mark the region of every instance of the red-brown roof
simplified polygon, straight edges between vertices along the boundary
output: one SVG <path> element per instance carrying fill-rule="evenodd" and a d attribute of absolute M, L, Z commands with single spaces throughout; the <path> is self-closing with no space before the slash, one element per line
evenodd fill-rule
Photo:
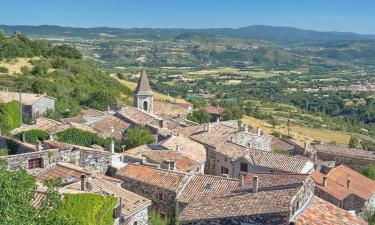
<path fill-rule="evenodd" d="M 178 171 L 189 172 L 196 168 L 200 166 L 200 163 L 197 162 L 193 160 L 189 157 L 185 155 L 180 152 L 173 150 L 150 150 L 152 151 L 147 151 L 142 154 L 146 159 L 149 159 L 147 161 L 151 160 L 158 163 L 162 164 L 168 161 L 172 161 L 175 162 L 175 166 Z"/>
<path fill-rule="evenodd" d="M 350 188 L 349 188 L 351 192 L 365 200 L 369 199 L 371 196 L 375 191 L 375 181 L 349 168 L 343 165 L 341 165 L 329 171 L 327 175 L 328 178 L 334 181 L 342 186 L 346 187 L 348 179 L 350 182 Z"/>
<path fill-rule="evenodd" d="M 307 209 L 306 209 L 294 219 L 296 225 L 364 225 L 369 224 L 362 219 L 357 217 L 342 209 L 318 197 L 314 196 L 310 205 L 309 204 Z"/>
<path fill-rule="evenodd" d="M 47 179 L 61 179 L 63 183 L 65 182 L 70 183 L 68 182 L 79 181 L 80 177 L 82 174 L 89 175 L 90 173 L 82 168 L 66 163 L 58 163 L 54 165 L 49 167 L 48 167 L 42 171 L 42 172 L 37 178 L 38 182 L 42 182 Z"/>
<path fill-rule="evenodd" d="M 226 109 L 218 106 L 207 105 L 209 106 L 205 106 L 204 109 L 206 111 L 210 114 L 220 115 L 224 113 L 225 113 L 226 110 L 224 110 Z"/>
<path fill-rule="evenodd" d="M 351 191 L 344 186 L 343 186 L 336 182 L 332 180 L 327 177 L 327 182 L 325 187 L 323 184 L 323 177 L 327 176 L 317 171 L 313 171 L 311 174 L 311 176 L 313 179 L 316 185 L 315 188 L 319 189 L 324 192 L 325 192 L 339 200 L 343 200 L 344 199 L 351 194 Z"/>

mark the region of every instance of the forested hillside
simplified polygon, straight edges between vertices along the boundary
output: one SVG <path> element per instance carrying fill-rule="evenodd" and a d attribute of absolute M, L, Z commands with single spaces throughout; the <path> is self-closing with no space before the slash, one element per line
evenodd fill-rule
<path fill-rule="evenodd" d="M 55 45 L 42 41 L 31 40 L 22 34 L 17 34 L 7 37 L 1 33 L 0 38 L 0 61 L 17 64 L 18 57 L 27 58 L 32 67 L 22 67 L 20 73 L 10 74 L 5 67 L 1 67 L 3 72 L 0 72 L 0 88 L 12 91 L 17 91 L 39 93 L 45 93 L 58 99 L 55 112 L 51 112 L 49 116 L 56 118 L 61 117 L 75 116 L 79 114 L 81 110 L 81 105 L 85 105 L 102 110 L 111 105 L 115 105 L 119 101 L 124 101 L 131 93 L 130 89 L 124 86 L 114 79 L 94 66 L 83 60 L 81 55 L 76 48 L 66 44 L 60 45 Z"/>

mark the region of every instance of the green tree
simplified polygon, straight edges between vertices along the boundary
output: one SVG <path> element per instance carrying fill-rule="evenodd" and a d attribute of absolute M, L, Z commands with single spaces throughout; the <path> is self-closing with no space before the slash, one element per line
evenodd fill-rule
<path fill-rule="evenodd" d="M 208 123 L 211 119 L 211 115 L 207 112 L 206 111 L 201 109 L 201 110 L 194 111 L 186 117 L 188 118 L 186 119 L 199 123 L 199 124 Z"/>
<path fill-rule="evenodd" d="M 19 134 L 19 138 L 22 138 L 23 135 L 25 135 L 25 141 L 32 144 L 36 144 L 38 141 L 42 141 L 47 139 L 49 136 L 48 132 L 43 130 L 35 129 L 31 129 L 33 130 L 26 131 L 22 133 Z"/>
<path fill-rule="evenodd" d="M 353 136 L 351 136 L 348 144 L 349 148 L 355 148 L 359 145 L 359 141 L 357 137 Z"/>
<path fill-rule="evenodd" d="M 151 209 L 149 213 L 149 221 L 150 225 L 167 225 L 169 224 L 168 220 L 165 219 L 161 217 L 161 216 L 155 209 Z"/>
<path fill-rule="evenodd" d="M 143 145 L 148 144 L 154 143 L 156 141 L 155 138 L 152 133 L 148 128 L 144 127 L 134 126 L 136 127 L 131 127 L 126 130 L 125 133 L 125 138 L 124 143 L 126 147 L 126 149 L 129 149 Z"/>
<path fill-rule="evenodd" d="M 371 165 L 370 165 L 366 167 L 361 170 L 361 173 L 367 177 L 372 179 L 375 180 L 375 165 L 373 164 Z"/>
<path fill-rule="evenodd" d="M 268 121 L 272 126 L 274 129 L 275 127 L 280 125 L 281 124 L 280 120 L 277 119 L 273 117 Z"/>
<path fill-rule="evenodd" d="M 179 204 L 175 199 L 174 203 L 173 216 L 172 214 L 170 225 L 179 225 L 179 220 L 180 208 Z"/>
<path fill-rule="evenodd" d="M 8 68 L 1 66 L 0 67 L 0 73 L 8 73 L 9 72 Z"/>
<path fill-rule="evenodd" d="M 16 100 L 8 103 L 0 103 L 0 129 L 2 133 L 2 134 L 9 135 L 11 130 L 12 130 L 21 126 L 22 121 L 21 120 L 21 113 L 19 104 Z"/>
<path fill-rule="evenodd" d="M 116 104 L 116 100 L 114 96 L 109 92 L 108 92 L 101 90 L 96 90 L 89 95 L 89 97 L 86 102 L 86 105 L 95 109 L 102 110 L 108 109 L 106 108 L 109 106 L 114 105 Z"/>

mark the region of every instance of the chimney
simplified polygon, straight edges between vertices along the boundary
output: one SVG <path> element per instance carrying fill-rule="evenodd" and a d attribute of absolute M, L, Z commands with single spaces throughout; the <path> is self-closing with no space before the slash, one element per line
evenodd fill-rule
<path fill-rule="evenodd" d="M 183 147 L 180 145 L 176 145 L 176 151 L 182 151 Z"/>
<path fill-rule="evenodd" d="M 349 180 L 347 180 L 347 189 L 350 189 L 350 185 L 351 181 Z"/>
<path fill-rule="evenodd" d="M 25 132 L 23 132 L 22 135 L 22 140 L 20 141 L 25 142 L 26 142 Z"/>
<path fill-rule="evenodd" d="M 327 177 L 325 175 L 323 178 L 323 186 L 326 187 L 327 185 Z"/>
<path fill-rule="evenodd" d="M 281 132 L 280 134 L 279 132 L 279 138 L 282 138 L 283 137 Z"/>
<path fill-rule="evenodd" d="M 257 134 L 260 135 L 261 135 L 261 131 L 260 127 L 257 127 Z"/>
<path fill-rule="evenodd" d="M 107 115 L 111 114 L 110 113 L 110 106 L 107 106 Z"/>
<path fill-rule="evenodd" d="M 115 144 L 113 138 L 111 140 L 111 153 L 115 153 Z"/>
<path fill-rule="evenodd" d="M 216 123 L 219 123 L 220 122 L 220 118 L 218 116 L 216 119 Z"/>
<path fill-rule="evenodd" d="M 51 133 L 49 133 L 49 139 L 50 141 L 54 141 L 53 136 L 53 134 Z"/>
<path fill-rule="evenodd" d="M 161 119 L 163 120 L 159 120 L 159 127 L 161 128 L 165 128 L 166 124 L 165 120 Z"/>
<path fill-rule="evenodd" d="M 306 140 L 304 143 L 303 155 L 306 156 L 307 154 L 308 144 Z"/>
<path fill-rule="evenodd" d="M 36 147 L 36 151 L 41 151 L 43 149 L 42 144 L 40 141 L 37 141 Z"/>
<path fill-rule="evenodd" d="M 249 129 L 248 124 L 247 126 L 245 123 L 244 128 L 245 133 L 249 133 Z"/>
<path fill-rule="evenodd" d="M 212 128 L 210 121 L 207 125 L 207 132 L 210 133 L 211 133 L 212 129 Z"/>
<path fill-rule="evenodd" d="M 259 184 L 258 180 L 258 176 L 254 176 L 253 179 L 253 193 L 257 193 L 258 192 Z"/>
<path fill-rule="evenodd" d="M 239 180 L 239 187 L 243 187 L 244 185 L 244 175 L 240 175 Z"/>
<path fill-rule="evenodd" d="M 83 174 L 80 176 L 81 184 L 81 191 L 85 191 L 86 187 L 85 189 L 86 185 L 86 176 L 87 175 Z"/>

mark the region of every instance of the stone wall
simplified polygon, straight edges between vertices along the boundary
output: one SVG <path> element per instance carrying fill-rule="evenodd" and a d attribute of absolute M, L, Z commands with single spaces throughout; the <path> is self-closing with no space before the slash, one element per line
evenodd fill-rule
<path fill-rule="evenodd" d="M 55 101 L 53 98 L 47 97 L 44 96 L 44 97 L 39 98 L 31 107 L 31 115 L 34 116 L 40 116 L 44 114 L 47 110 L 54 110 L 55 108 Z M 28 113 L 30 113 L 29 111 Z"/>
<path fill-rule="evenodd" d="M 237 225 L 246 224 L 251 225 L 249 224 L 256 225 L 288 225 L 289 223 L 289 212 L 279 212 L 281 213 L 264 214 L 260 214 L 249 216 L 235 217 L 216 219 L 205 220 L 193 221 L 183 221 L 179 224 L 184 225 Z"/>
<path fill-rule="evenodd" d="M 9 141 L 13 141 L 17 143 L 18 145 L 18 147 L 16 151 L 16 154 L 20 154 L 24 153 L 33 152 L 36 150 L 30 146 L 24 145 L 23 142 L 5 137 L 0 136 L 0 148 L 4 148 L 3 147 L 7 148 L 7 142 Z"/>
<path fill-rule="evenodd" d="M 313 179 L 310 176 L 304 183 L 303 185 L 298 192 L 293 198 L 290 205 L 290 218 L 292 218 L 295 214 L 297 212 L 303 208 L 308 202 L 314 194 L 315 187 L 315 183 Z"/>
<path fill-rule="evenodd" d="M 134 225 L 135 222 L 137 222 L 137 225 L 148 225 L 148 209 L 147 207 L 130 216 L 125 219 L 124 225 Z"/>
<path fill-rule="evenodd" d="M 159 213 L 162 213 L 168 216 L 172 216 L 174 202 L 176 198 L 177 193 L 167 189 L 148 184 L 143 182 L 137 181 L 121 175 L 117 174 L 115 177 L 124 181 L 121 185 L 125 189 L 140 195 L 146 198 L 151 200 L 153 203 L 153 207 L 157 209 Z"/>
<path fill-rule="evenodd" d="M 318 188 L 315 188 L 314 194 L 319 197 L 337 206 L 338 207 L 340 207 L 340 200 L 327 193 L 322 190 Z"/>
<path fill-rule="evenodd" d="M 342 164 L 354 170 L 358 171 L 367 166 L 373 164 L 375 164 L 375 159 L 368 158 L 356 157 L 341 155 L 334 154 L 320 151 L 317 152 L 317 157 L 319 160 L 326 161 L 334 161 L 339 162 L 335 164 L 338 165 Z"/>
<path fill-rule="evenodd" d="M 76 148 L 72 148 L 68 149 L 56 149 L 44 150 L 28 153 L 14 155 L 8 156 L 0 157 L 0 159 L 7 161 L 9 170 L 14 170 L 20 168 L 28 170 L 28 161 L 31 159 L 42 158 L 42 168 L 37 168 L 28 171 L 33 174 L 37 174 L 44 168 L 53 163 L 60 162 L 64 162 L 79 166 L 89 170 L 104 173 L 108 166 L 110 162 L 110 158 L 111 154 L 108 152 L 104 152 L 93 150 L 83 150 Z"/>
<path fill-rule="evenodd" d="M 354 211 L 359 212 L 363 209 L 365 202 L 366 201 L 353 194 L 352 194 L 343 200 L 342 204 L 342 208 L 346 210 L 356 210 Z"/>

